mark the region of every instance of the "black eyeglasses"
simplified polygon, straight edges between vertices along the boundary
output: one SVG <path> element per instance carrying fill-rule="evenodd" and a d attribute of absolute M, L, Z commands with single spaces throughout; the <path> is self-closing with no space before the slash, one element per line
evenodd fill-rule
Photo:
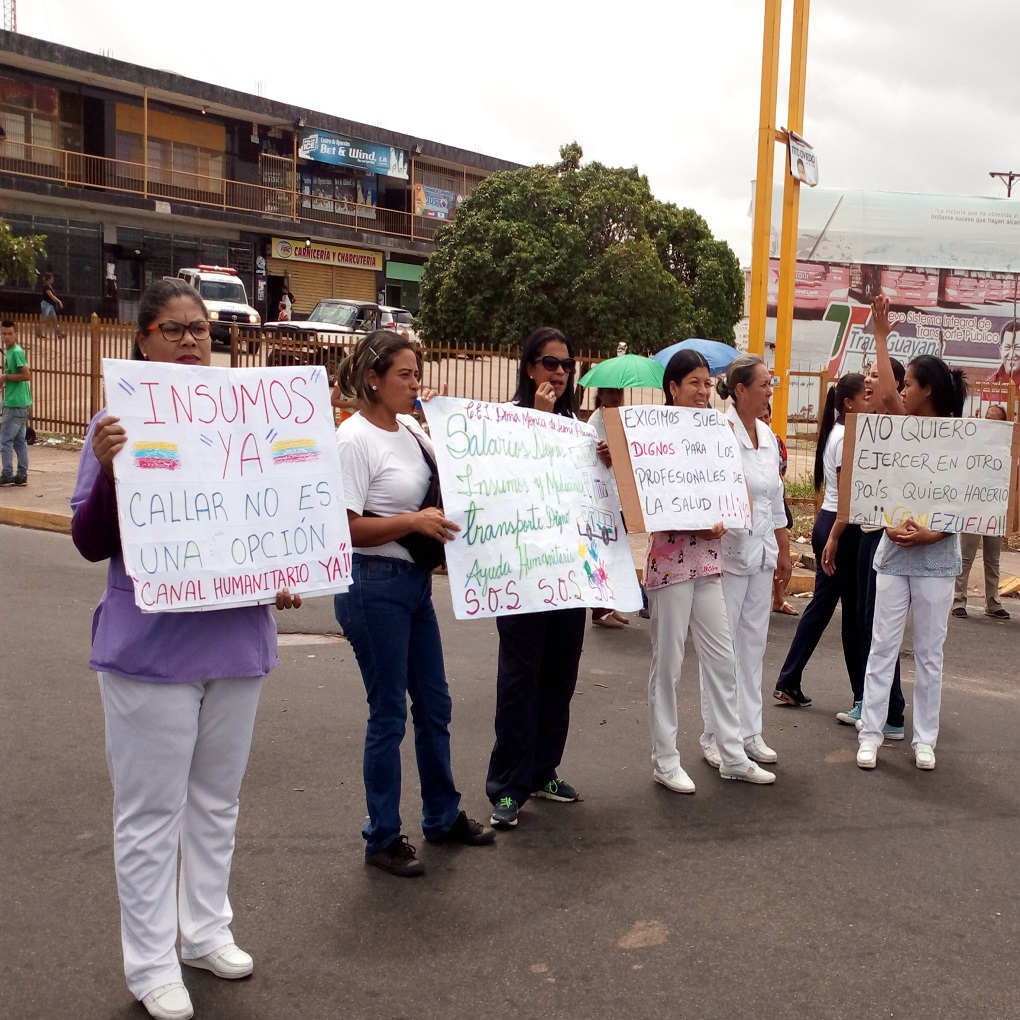
<path fill-rule="evenodd" d="M 154 323 L 148 327 L 148 332 L 159 330 L 164 338 L 170 342 L 178 342 L 183 338 L 186 331 L 191 333 L 192 337 L 197 341 L 202 341 L 208 339 L 211 333 L 209 320 L 199 319 L 186 324 L 171 320 L 160 323 Z"/>
<path fill-rule="evenodd" d="M 576 364 L 575 359 L 571 358 L 558 359 L 552 355 L 547 355 L 534 359 L 534 363 L 540 363 L 548 372 L 554 372 L 561 367 L 568 375 L 573 372 Z"/>

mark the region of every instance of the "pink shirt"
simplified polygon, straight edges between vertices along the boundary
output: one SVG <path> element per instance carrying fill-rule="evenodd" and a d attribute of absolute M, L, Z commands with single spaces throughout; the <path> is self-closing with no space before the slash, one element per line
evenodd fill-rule
<path fill-rule="evenodd" d="M 644 587 L 649 591 L 677 583 L 722 574 L 720 539 L 707 540 L 689 532 L 660 532 L 650 534 L 644 577 Z"/>

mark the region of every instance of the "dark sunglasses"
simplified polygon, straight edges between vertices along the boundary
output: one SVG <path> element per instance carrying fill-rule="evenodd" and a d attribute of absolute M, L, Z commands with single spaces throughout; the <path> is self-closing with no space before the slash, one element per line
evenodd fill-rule
<path fill-rule="evenodd" d="M 554 372 L 561 367 L 568 375 L 573 372 L 576 364 L 575 358 L 570 358 L 558 359 L 552 355 L 547 355 L 534 359 L 534 363 L 540 363 L 548 372 Z"/>

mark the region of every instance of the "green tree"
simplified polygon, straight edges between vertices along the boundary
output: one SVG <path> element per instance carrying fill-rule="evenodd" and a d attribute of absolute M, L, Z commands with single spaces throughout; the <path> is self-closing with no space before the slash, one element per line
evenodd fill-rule
<path fill-rule="evenodd" d="M 0 218 L 0 278 L 7 280 L 25 280 L 30 284 L 34 284 L 38 275 L 38 262 L 46 257 L 45 235 L 15 236 L 6 222 Z"/>
<path fill-rule="evenodd" d="M 558 164 L 496 173 L 480 183 L 458 208 L 456 219 L 441 229 L 421 282 L 420 329 L 425 338 L 518 345 L 539 324 L 557 325 L 583 348 L 610 352 L 623 339 L 633 351 L 652 352 L 670 341 L 696 335 L 733 343 L 733 326 L 743 311 L 743 278 L 736 258 L 725 242 L 715 241 L 704 220 L 693 211 L 656 201 L 644 176 L 635 168 L 610 168 L 596 162 L 581 167 L 582 151 L 576 142 L 562 147 Z"/>

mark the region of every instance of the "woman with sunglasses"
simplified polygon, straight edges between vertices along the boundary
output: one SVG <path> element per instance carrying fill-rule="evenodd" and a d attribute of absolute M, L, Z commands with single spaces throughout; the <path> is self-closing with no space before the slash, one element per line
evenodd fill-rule
<path fill-rule="evenodd" d="M 249 606 L 202 612 L 142 613 L 136 605 L 121 550 L 113 463 L 129 441 L 124 427 L 104 410 L 92 420 L 83 449 L 72 504 L 72 538 L 81 555 L 93 562 L 109 559 L 107 587 L 94 616 L 90 667 L 97 672 L 105 717 L 107 761 L 114 789 L 114 856 L 120 905 L 123 954 L 128 987 L 153 1018 L 186 1020 L 194 1014 L 182 979 L 181 963 L 233 980 L 253 973 L 253 958 L 236 946 L 231 930 L 232 911 L 227 894 L 240 795 L 263 678 L 278 664 L 276 625 L 269 606 Z M 173 364 L 208 366 L 212 355 L 208 313 L 196 290 L 181 280 L 162 280 L 152 284 L 141 297 L 133 358 Z M 277 609 L 300 606 L 302 600 L 283 589 L 276 594 Z M 179 932 L 182 957 L 175 952 Z"/>
<path fill-rule="evenodd" d="M 506 829 L 517 826 L 519 809 L 531 795 L 565 804 L 581 799 L 575 788 L 557 776 L 568 733 L 570 703 L 576 683 L 586 621 L 586 609 L 572 607 L 496 618 L 499 637 L 495 739 L 487 775 L 486 792 L 493 805 L 491 825 Z M 513 400 L 516 405 L 573 417 L 575 413 L 573 380 L 575 367 L 571 346 L 561 331 L 544 326 L 528 336 L 521 354 L 518 386 Z M 608 449 L 602 441 L 598 444 L 599 455 L 608 463 Z"/>
<path fill-rule="evenodd" d="M 713 762 L 706 747 L 705 756 L 723 778 L 770 785 L 777 777 L 751 760 L 741 736 L 736 666 L 722 581 L 722 540 L 725 530 L 721 522 L 710 529 L 695 531 L 661 531 L 650 534 L 645 570 L 645 586 L 649 597 L 652 650 L 648 689 L 648 711 L 652 742 L 653 781 L 676 793 L 693 794 L 696 786 L 682 767 L 677 747 L 678 725 L 676 687 L 681 674 L 688 631 L 692 633 L 700 667 L 704 722 L 719 762 Z M 712 384 L 706 359 L 696 351 L 686 350 L 674 354 L 664 372 L 663 389 L 666 406 L 707 408 Z"/>

